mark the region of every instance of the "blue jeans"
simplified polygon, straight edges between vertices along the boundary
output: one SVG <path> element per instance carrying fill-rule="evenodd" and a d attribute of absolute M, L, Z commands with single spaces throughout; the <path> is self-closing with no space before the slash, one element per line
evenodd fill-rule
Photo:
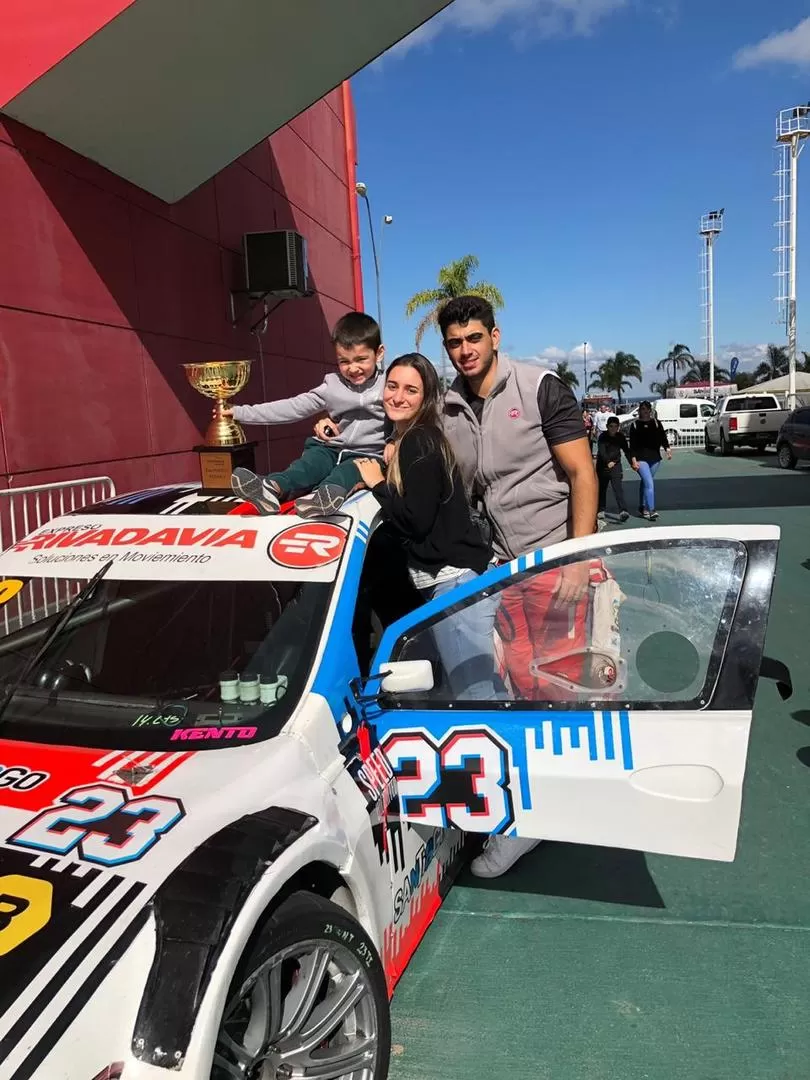
<path fill-rule="evenodd" d="M 654 463 L 650 463 L 643 461 L 639 462 L 638 472 L 641 483 L 640 501 L 640 509 L 646 509 L 651 512 L 655 510 L 655 500 L 654 477 L 661 464 L 660 460 Z"/>
<path fill-rule="evenodd" d="M 496 671 L 494 649 L 494 621 L 500 597 L 494 596 L 480 599 L 458 612 L 444 615 L 431 629 L 444 674 L 453 700 L 493 700 L 500 695 L 496 692 Z M 457 586 L 477 576 L 473 570 L 466 570 L 461 576 L 439 583 L 428 589 L 420 590 L 426 601 L 445 594 Z"/>

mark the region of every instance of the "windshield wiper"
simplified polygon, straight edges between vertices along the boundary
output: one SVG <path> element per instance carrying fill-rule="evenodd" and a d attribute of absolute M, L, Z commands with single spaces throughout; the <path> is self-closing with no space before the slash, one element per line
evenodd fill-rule
<path fill-rule="evenodd" d="M 28 662 L 24 665 L 13 682 L 8 685 L 0 703 L 0 720 L 17 691 L 50 648 L 54 641 L 61 635 L 76 612 L 85 602 L 91 598 L 98 584 L 113 564 L 111 558 L 92 576 L 73 598 L 46 635 L 39 647 Z"/>

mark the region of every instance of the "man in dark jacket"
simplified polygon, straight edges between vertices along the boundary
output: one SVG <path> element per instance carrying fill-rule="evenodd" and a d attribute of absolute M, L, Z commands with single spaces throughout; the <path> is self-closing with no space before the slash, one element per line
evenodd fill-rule
<path fill-rule="evenodd" d="M 608 485 L 612 487 L 622 523 L 629 518 L 623 491 L 623 478 L 621 457 L 623 452 L 631 467 L 632 463 L 629 446 L 625 435 L 621 433 L 619 419 L 612 415 L 608 421 L 606 430 L 599 436 L 597 447 L 596 468 L 599 485 L 599 495 L 597 520 L 600 524 L 605 522 L 606 501 Z"/>

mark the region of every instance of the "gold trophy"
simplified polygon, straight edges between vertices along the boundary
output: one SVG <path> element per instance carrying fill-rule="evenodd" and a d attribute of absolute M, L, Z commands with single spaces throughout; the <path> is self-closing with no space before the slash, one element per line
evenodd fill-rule
<path fill-rule="evenodd" d="M 250 376 L 251 360 L 238 360 L 183 364 L 189 383 L 200 393 L 216 402 L 214 416 L 206 431 L 204 444 L 195 448 L 199 455 L 203 491 L 207 493 L 231 492 L 231 475 L 235 467 L 255 468 L 254 455 L 255 443 L 247 441 L 244 431 L 234 419 L 224 414 L 226 402 L 245 387 Z"/>

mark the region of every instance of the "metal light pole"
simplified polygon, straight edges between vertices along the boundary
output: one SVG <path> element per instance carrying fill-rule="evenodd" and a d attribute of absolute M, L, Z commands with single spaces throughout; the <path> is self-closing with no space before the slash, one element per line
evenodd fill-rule
<path fill-rule="evenodd" d="M 778 227 L 780 231 L 780 241 L 777 249 L 780 261 L 777 276 L 783 279 L 787 275 L 787 296 L 780 290 L 778 301 L 785 307 L 788 348 L 788 408 L 793 409 L 796 405 L 797 323 L 797 211 L 798 189 L 798 159 L 803 147 L 803 140 L 810 135 L 810 103 L 780 111 L 777 122 L 777 141 L 782 149 L 782 162 L 777 174 L 780 178 L 780 186 L 777 201 L 780 205 Z M 784 190 L 785 173 L 788 177 L 788 188 Z M 786 155 L 789 159 L 789 166 L 785 161 Z M 787 254 L 787 266 L 783 265 Z"/>
<path fill-rule="evenodd" d="M 586 396 L 588 392 L 587 359 L 587 353 L 588 343 L 586 340 L 583 344 L 583 361 L 584 379 L 583 396 Z"/>
<path fill-rule="evenodd" d="M 714 331 L 714 288 L 713 247 L 716 237 L 722 232 L 724 209 L 705 214 L 701 217 L 699 231 L 704 241 L 702 256 L 704 331 L 707 358 L 709 363 L 710 383 L 709 397 L 713 399 L 715 391 L 715 354 Z"/>
<path fill-rule="evenodd" d="M 381 283 L 380 261 L 378 257 L 375 234 L 367 187 L 364 182 L 357 182 L 355 186 L 356 194 L 364 201 L 366 206 L 375 272 L 377 311 L 377 320 L 382 335 Z M 385 215 L 382 220 L 384 225 L 389 225 L 394 221 L 390 215 Z"/>

